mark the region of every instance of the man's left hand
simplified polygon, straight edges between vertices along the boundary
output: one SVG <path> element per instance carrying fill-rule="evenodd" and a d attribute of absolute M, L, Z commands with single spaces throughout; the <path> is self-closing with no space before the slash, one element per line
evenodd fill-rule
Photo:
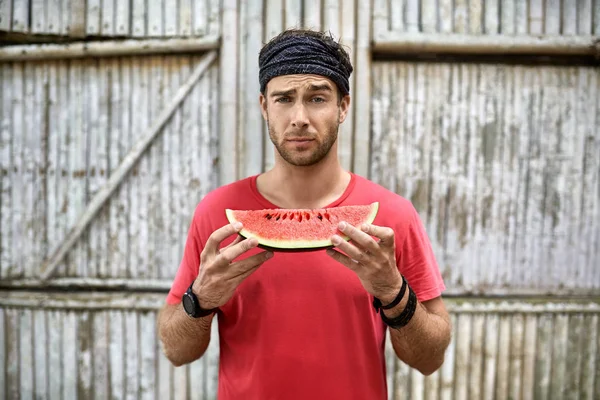
<path fill-rule="evenodd" d="M 332 249 L 326 251 L 330 256 L 355 272 L 366 290 L 372 295 L 380 299 L 384 305 L 392 302 L 399 292 L 403 279 L 396 265 L 394 231 L 390 228 L 367 224 L 358 229 L 347 223 L 341 222 L 337 228 L 351 239 L 347 241 L 338 235 L 332 236 L 332 242 L 340 252 Z"/>

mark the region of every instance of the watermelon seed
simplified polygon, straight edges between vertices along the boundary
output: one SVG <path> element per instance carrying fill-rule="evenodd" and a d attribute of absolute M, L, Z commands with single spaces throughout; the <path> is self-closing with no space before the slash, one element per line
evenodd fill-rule
<path fill-rule="evenodd" d="M 266 214 L 264 217 L 269 220 L 273 217 L 269 214 Z"/>
<path fill-rule="evenodd" d="M 279 216 L 281 215 L 277 215 L 276 220 L 277 221 L 279 221 L 281 217 Z"/>
<path fill-rule="evenodd" d="M 323 220 L 323 216 L 319 213 L 317 217 L 318 219 L 322 221 Z"/>
<path fill-rule="evenodd" d="M 299 219 L 298 219 L 300 223 L 302 220 L 302 213 L 299 214 Z"/>
<path fill-rule="evenodd" d="M 287 217 L 287 213 L 283 214 L 282 220 L 285 220 Z"/>
<path fill-rule="evenodd" d="M 305 216 L 307 220 L 310 220 L 310 214 L 309 213 L 305 213 Z"/>
<path fill-rule="evenodd" d="M 328 213 L 326 213 L 324 214 L 326 219 L 329 221 L 330 221 L 330 217 Z"/>

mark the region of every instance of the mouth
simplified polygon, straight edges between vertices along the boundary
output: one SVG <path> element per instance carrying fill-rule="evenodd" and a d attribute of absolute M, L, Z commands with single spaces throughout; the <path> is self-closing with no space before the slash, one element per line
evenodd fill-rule
<path fill-rule="evenodd" d="M 315 139 L 305 138 L 289 138 L 291 139 L 286 139 L 286 141 L 294 143 L 306 143 L 314 140 Z"/>

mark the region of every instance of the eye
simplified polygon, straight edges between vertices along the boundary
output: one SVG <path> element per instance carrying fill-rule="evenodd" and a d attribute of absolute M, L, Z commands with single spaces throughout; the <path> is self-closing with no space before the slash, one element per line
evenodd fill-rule
<path fill-rule="evenodd" d="M 320 103 L 325 102 L 325 99 L 321 97 L 316 97 L 312 99 L 313 102 Z"/>
<path fill-rule="evenodd" d="M 280 103 L 285 103 L 289 101 L 289 97 L 280 97 L 276 99 L 275 102 Z"/>

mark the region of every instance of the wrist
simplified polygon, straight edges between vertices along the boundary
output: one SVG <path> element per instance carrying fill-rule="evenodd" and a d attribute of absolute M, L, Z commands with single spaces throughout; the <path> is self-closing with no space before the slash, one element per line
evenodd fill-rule
<path fill-rule="evenodd" d="M 400 283 L 394 286 L 394 288 L 375 298 L 374 305 L 377 311 L 385 315 L 386 317 L 391 318 L 395 317 L 401 314 L 408 302 L 408 285 L 403 276 L 400 274 Z"/>
<path fill-rule="evenodd" d="M 216 300 L 216 296 L 211 295 L 208 291 L 200 287 L 199 283 L 195 281 L 192 287 L 192 291 L 196 297 L 201 308 L 205 310 L 209 310 L 218 308 L 219 306 L 218 300 Z"/>

